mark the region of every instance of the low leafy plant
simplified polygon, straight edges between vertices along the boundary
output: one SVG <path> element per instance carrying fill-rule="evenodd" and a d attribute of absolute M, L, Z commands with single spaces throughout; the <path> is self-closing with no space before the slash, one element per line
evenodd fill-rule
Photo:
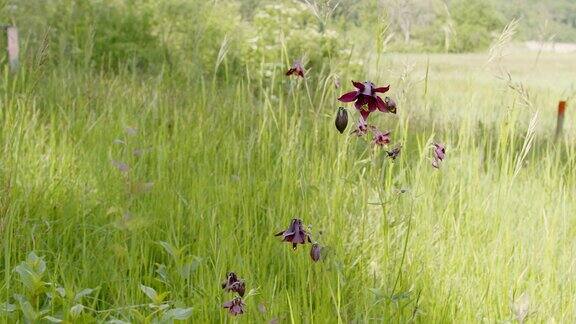
<path fill-rule="evenodd" d="M 160 263 L 156 263 L 156 272 L 160 277 L 158 280 L 168 285 L 172 285 L 180 283 L 182 281 L 187 282 L 194 271 L 198 268 L 202 261 L 202 259 L 196 256 L 190 255 L 184 253 L 186 246 L 178 248 L 164 241 L 157 242 L 170 257 L 171 261 L 168 265 Z"/>
<path fill-rule="evenodd" d="M 0 304 L 0 312 L 6 313 L 9 318 L 15 320 L 22 318 L 25 323 L 35 323 L 42 320 L 54 323 L 71 323 L 93 319 L 91 315 L 87 312 L 88 308 L 83 304 L 83 300 L 92 294 L 96 289 L 85 288 L 76 293 L 71 289 L 64 288 L 53 282 L 45 281 L 46 273 L 46 263 L 42 257 L 37 256 L 34 252 L 30 252 L 25 260 L 13 269 L 19 276 L 19 281 L 23 289 L 20 292 L 13 295 L 13 302 L 8 301 Z"/>
<path fill-rule="evenodd" d="M 140 290 L 152 301 L 146 306 L 150 313 L 146 315 L 142 312 L 136 309 L 132 309 L 131 312 L 133 316 L 139 323 L 170 323 L 175 320 L 187 320 L 192 314 L 192 307 L 176 307 L 175 304 L 167 299 L 169 292 L 158 292 L 153 288 L 140 284 Z"/>

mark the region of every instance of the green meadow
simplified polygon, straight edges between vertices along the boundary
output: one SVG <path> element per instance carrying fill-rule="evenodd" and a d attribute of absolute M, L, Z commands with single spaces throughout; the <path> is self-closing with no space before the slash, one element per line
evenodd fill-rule
<path fill-rule="evenodd" d="M 222 45 L 215 64 L 200 72 L 195 64 L 161 64 L 157 70 L 145 73 L 126 64 L 112 71 L 92 66 L 44 64 L 41 56 L 26 56 L 16 74 L 3 67 L 0 87 L 0 323 L 170 323 L 176 321 L 195 323 L 514 323 L 568 323 L 576 321 L 576 199 L 576 105 L 575 88 L 576 54 L 533 53 L 516 46 L 496 55 L 487 50 L 471 54 L 406 54 L 367 50 L 346 61 L 330 61 L 307 70 L 304 78 L 284 75 L 297 55 L 285 47 L 274 54 L 275 65 L 263 65 L 259 75 L 247 64 L 237 71 Z M 349 80 L 372 80 L 376 85 L 391 84 L 389 94 L 397 103 L 397 114 L 372 113 L 370 123 L 392 134 L 388 149 L 401 144 L 401 155 L 392 161 L 383 148 L 372 145 L 372 137 L 351 135 L 359 116 L 353 105 L 339 102 L 337 97 L 354 88 Z M 300 218 L 314 241 L 323 246 L 319 262 L 310 258 L 310 243 L 293 249 L 274 234 L 286 229 L 293 218 Z M 233 317 L 222 305 L 236 296 L 220 287 L 231 270 L 246 282 L 245 314 Z M 564 133 L 555 139 L 557 101 L 568 100 Z M 348 129 L 341 135 L 333 125 L 339 105 L 348 108 Z M 446 144 L 446 157 L 438 170 L 432 166 L 434 142 Z"/>

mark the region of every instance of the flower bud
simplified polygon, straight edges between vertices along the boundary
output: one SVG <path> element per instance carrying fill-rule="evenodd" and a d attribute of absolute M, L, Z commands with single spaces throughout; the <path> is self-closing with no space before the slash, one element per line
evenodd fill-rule
<path fill-rule="evenodd" d="M 318 243 L 314 243 L 311 248 L 310 255 L 313 261 L 316 262 L 320 260 L 321 256 L 321 247 Z"/>
<path fill-rule="evenodd" d="M 348 117 L 347 110 L 343 107 L 339 107 L 336 118 L 335 123 L 335 125 L 339 132 L 342 133 L 344 132 L 347 126 L 348 122 Z"/>

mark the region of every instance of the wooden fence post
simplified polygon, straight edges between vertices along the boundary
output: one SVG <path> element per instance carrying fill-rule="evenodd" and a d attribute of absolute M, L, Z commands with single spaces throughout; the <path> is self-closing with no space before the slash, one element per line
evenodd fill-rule
<path fill-rule="evenodd" d="M 556 139 L 558 139 L 562 133 L 564 118 L 566 107 L 566 101 L 559 101 L 558 106 L 557 126 L 556 129 Z"/>
<path fill-rule="evenodd" d="M 18 70 L 19 64 L 19 38 L 18 31 L 17 27 L 13 26 L 6 27 L 7 41 L 7 49 L 8 59 L 10 67 L 10 71 L 14 73 Z"/>
<path fill-rule="evenodd" d="M 19 50 L 20 52 L 19 43 L 19 39 L 18 28 L 12 25 L 0 24 L 0 29 L 6 36 L 6 51 L 7 55 L 8 63 L 10 67 L 10 72 L 14 73 L 18 70 L 19 64 Z"/>

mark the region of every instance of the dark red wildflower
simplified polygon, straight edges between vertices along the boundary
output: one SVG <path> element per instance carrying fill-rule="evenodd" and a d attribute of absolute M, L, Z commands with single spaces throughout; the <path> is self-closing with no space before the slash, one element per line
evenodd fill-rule
<path fill-rule="evenodd" d="M 242 299 L 241 297 L 235 297 L 234 299 L 223 304 L 223 308 L 227 308 L 229 313 L 234 316 L 236 316 L 244 313 L 245 311 L 245 304 Z"/>
<path fill-rule="evenodd" d="M 437 143 L 433 143 L 434 147 L 433 153 L 433 157 L 432 166 L 436 168 L 440 168 L 440 163 L 444 160 L 445 156 L 445 147 L 443 144 Z"/>
<path fill-rule="evenodd" d="M 386 145 L 390 143 L 390 131 L 382 132 L 376 129 L 373 130 L 374 134 L 373 143 L 376 145 L 382 146 Z"/>
<path fill-rule="evenodd" d="M 283 242 L 289 242 L 293 244 L 293 249 L 297 249 L 297 244 L 304 244 L 307 242 L 312 242 L 308 234 L 304 228 L 300 219 L 292 219 L 291 223 L 288 229 L 275 234 L 275 236 L 283 235 Z"/>
<path fill-rule="evenodd" d="M 238 278 L 236 274 L 234 272 L 230 272 L 227 276 L 227 280 L 222 283 L 222 287 L 226 292 L 230 292 L 230 291 L 238 293 L 239 295 L 243 297 L 245 292 L 245 284 L 243 280 Z"/>
<path fill-rule="evenodd" d="M 299 60 L 295 60 L 292 65 L 292 66 L 286 73 L 287 76 L 294 75 L 304 78 L 305 69 L 304 68 L 301 61 Z"/>
<path fill-rule="evenodd" d="M 344 94 L 337 100 L 344 102 L 350 102 L 355 101 L 355 107 L 360 113 L 364 119 L 368 118 L 369 114 L 373 112 L 377 109 L 383 112 L 389 112 L 388 106 L 376 93 L 384 93 L 389 90 L 389 86 L 381 87 L 376 87 L 372 82 L 368 81 L 363 83 L 355 81 L 352 81 L 353 85 L 358 89 Z"/>
<path fill-rule="evenodd" d="M 390 159 L 394 160 L 400 155 L 401 149 L 401 147 L 403 146 L 399 145 L 397 146 L 391 150 L 386 152 L 389 158 L 392 158 Z"/>
<path fill-rule="evenodd" d="M 321 252 L 322 248 L 318 243 L 314 243 L 311 248 L 310 255 L 313 261 L 316 262 L 320 260 L 321 256 Z"/>
<path fill-rule="evenodd" d="M 336 118 L 335 123 L 335 125 L 337 129 L 340 133 L 343 133 L 347 126 L 348 122 L 348 114 L 346 109 L 342 107 L 339 107 Z"/>
<path fill-rule="evenodd" d="M 351 133 L 355 133 L 355 134 L 360 137 L 364 135 L 368 132 L 368 125 L 365 120 L 365 119 L 361 117 L 359 120 L 356 129 Z"/>

